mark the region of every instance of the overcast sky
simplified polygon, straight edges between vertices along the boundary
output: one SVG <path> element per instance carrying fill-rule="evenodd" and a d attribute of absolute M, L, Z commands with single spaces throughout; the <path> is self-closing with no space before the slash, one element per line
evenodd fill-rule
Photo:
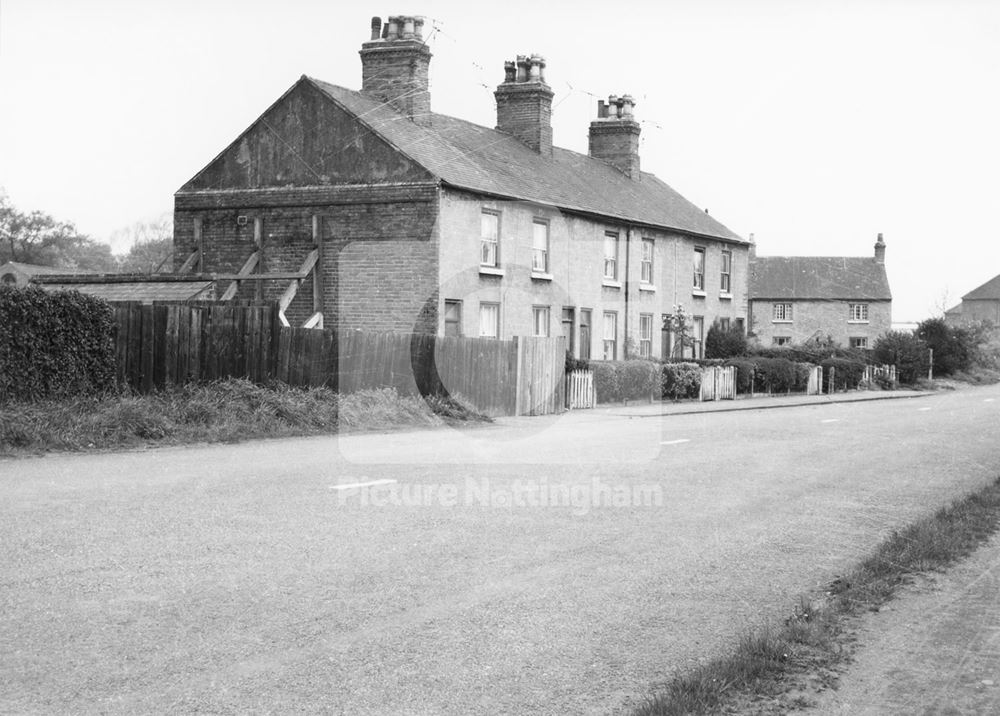
<path fill-rule="evenodd" d="M 352 88 L 360 87 L 359 45 L 369 37 L 371 15 L 420 14 L 428 17 L 433 110 L 494 126 L 493 88 L 503 79 L 503 62 L 517 54 L 542 53 L 554 92 L 554 143 L 583 153 L 597 99 L 630 92 L 643 125 L 641 164 L 745 238 L 754 233 L 760 255 L 870 255 L 878 231 L 884 233 L 896 321 L 921 320 L 1000 272 L 1000 240 L 994 219 L 1000 184 L 1000 2 L 985 0 L 760 1 L 584 2 L 561 4 L 508 0 L 483 6 L 445 0 L 376 5 L 328 0 L 0 0 L 0 183 L 18 208 L 43 210 L 104 241 L 117 229 L 172 210 L 172 194 L 243 130 L 303 74 Z"/>

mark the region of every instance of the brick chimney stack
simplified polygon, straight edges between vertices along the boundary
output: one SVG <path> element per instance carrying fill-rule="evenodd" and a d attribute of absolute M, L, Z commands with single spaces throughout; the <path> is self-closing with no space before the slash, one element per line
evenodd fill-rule
<path fill-rule="evenodd" d="M 494 92 L 497 105 L 497 129 L 512 135 L 543 156 L 552 156 L 551 104 L 554 93 L 546 83 L 544 74 L 545 60 L 539 55 L 518 55 L 516 61 L 505 62 L 505 79 Z"/>
<path fill-rule="evenodd" d="M 625 95 L 621 97 L 610 96 L 607 104 L 602 100 L 598 100 L 598 118 L 591 122 L 589 130 L 589 154 L 613 166 L 630 178 L 637 181 L 640 179 L 639 140 L 641 129 L 633 114 L 635 103 L 631 96 Z"/>
<path fill-rule="evenodd" d="M 425 126 L 430 124 L 430 97 L 428 81 L 429 63 L 432 55 L 422 36 L 423 18 L 412 16 L 393 16 L 383 25 L 380 17 L 373 17 L 371 23 L 371 40 L 363 44 L 360 53 L 362 64 L 362 92 L 388 103 L 416 123 Z"/>
<path fill-rule="evenodd" d="M 883 239 L 882 233 L 878 233 L 876 242 L 874 248 L 874 259 L 877 264 L 885 264 L 885 255 L 886 245 Z"/>

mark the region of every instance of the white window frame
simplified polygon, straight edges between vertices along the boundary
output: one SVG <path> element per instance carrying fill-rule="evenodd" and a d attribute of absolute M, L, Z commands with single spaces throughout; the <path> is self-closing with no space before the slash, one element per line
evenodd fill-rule
<path fill-rule="evenodd" d="M 481 214 L 480 262 L 480 265 L 492 268 L 499 268 L 500 264 L 499 248 L 500 226 L 500 213 L 489 209 L 482 209 Z M 487 227 L 487 218 L 491 216 L 495 230 L 492 232 L 488 232 Z"/>
<path fill-rule="evenodd" d="M 479 302 L 479 336 L 487 338 L 499 338 L 500 332 L 500 304 L 496 302 Z M 492 320 L 488 320 L 490 311 L 493 313 Z"/>
<path fill-rule="evenodd" d="M 854 336 L 849 338 L 849 344 L 850 348 L 868 349 L 868 337 L 864 336 Z"/>
<path fill-rule="evenodd" d="M 551 311 L 549 306 L 534 305 L 532 309 L 533 336 L 538 337 L 550 337 L 550 327 Z"/>
<path fill-rule="evenodd" d="M 641 274 L 640 279 L 641 283 L 648 284 L 653 283 L 654 253 L 655 246 L 653 239 L 643 238 L 641 244 L 642 248 L 641 261 Z"/>
<path fill-rule="evenodd" d="M 617 356 L 617 323 L 618 313 L 615 311 L 604 311 L 602 322 L 602 347 L 604 360 L 616 360 Z"/>
<path fill-rule="evenodd" d="M 772 322 L 777 323 L 791 323 L 793 320 L 793 304 L 789 303 L 774 303 L 772 306 Z"/>
<path fill-rule="evenodd" d="M 604 249 L 603 278 L 612 281 L 616 281 L 618 276 L 617 271 L 619 244 L 619 235 L 614 232 L 606 232 L 604 239 Z"/>
<path fill-rule="evenodd" d="M 652 358 L 653 314 L 644 313 L 640 314 L 639 329 L 639 346 L 640 358 Z"/>
<path fill-rule="evenodd" d="M 869 323 L 869 304 L 865 303 L 856 303 L 852 304 L 849 304 L 849 323 Z"/>
<path fill-rule="evenodd" d="M 549 254 L 550 248 L 549 221 L 535 218 L 532 223 L 532 260 L 531 271 L 544 274 L 549 273 L 550 258 Z M 540 228 L 543 230 L 541 234 L 539 232 Z"/>
<path fill-rule="evenodd" d="M 693 290 L 696 292 L 704 292 L 705 286 L 706 250 L 704 247 L 695 247 L 693 254 Z M 700 267 L 699 264 L 699 256 L 700 258 Z"/>
<path fill-rule="evenodd" d="M 462 322 L 462 301 L 457 299 L 444 299 L 444 332 L 447 337 L 448 333 L 447 329 L 450 322 L 457 325 L 457 336 L 464 336 Z M 457 312 L 457 320 L 449 321 L 448 314 L 449 307 L 455 307 Z"/>
<path fill-rule="evenodd" d="M 774 336 L 772 339 L 772 345 L 777 346 L 783 346 L 791 344 L 791 337 L 787 336 Z"/>
<path fill-rule="evenodd" d="M 732 280 L 732 250 L 721 250 L 720 292 L 724 294 L 731 294 Z"/>

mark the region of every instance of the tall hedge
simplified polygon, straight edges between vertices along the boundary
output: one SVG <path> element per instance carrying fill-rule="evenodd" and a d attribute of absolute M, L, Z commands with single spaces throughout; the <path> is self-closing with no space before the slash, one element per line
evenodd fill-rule
<path fill-rule="evenodd" d="M 101 393 L 115 386 L 115 364 L 114 325 L 112 310 L 108 302 L 72 291 L 50 293 L 34 287 L 24 288 L 0 286 L 0 402 L 36 400 L 42 398 Z"/>
<path fill-rule="evenodd" d="M 638 359 L 623 361 L 590 361 L 590 368 L 594 376 L 596 399 L 599 403 L 618 402 L 625 400 L 647 400 L 652 396 L 658 395 L 660 374 L 659 364 L 651 361 Z"/>

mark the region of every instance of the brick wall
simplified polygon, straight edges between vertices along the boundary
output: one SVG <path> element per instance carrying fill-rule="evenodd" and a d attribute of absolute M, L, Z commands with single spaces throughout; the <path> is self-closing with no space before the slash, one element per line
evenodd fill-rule
<path fill-rule="evenodd" d="M 772 345 L 775 337 L 789 337 L 792 343 L 802 343 L 818 333 L 824 338 L 828 335 L 845 347 L 849 346 L 851 337 L 864 337 L 868 339 L 868 346 L 872 347 L 876 338 L 891 329 L 891 301 L 838 300 L 818 301 L 779 301 L 754 299 L 752 303 L 753 330 L 763 345 Z M 792 320 L 788 322 L 774 322 L 773 317 L 773 307 L 774 303 L 792 303 Z M 867 303 L 869 319 L 866 323 L 850 321 L 850 303 Z"/>
<path fill-rule="evenodd" d="M 535 83 L 505 84 L 500 85 L 495 93 L 497 108 L 497 128 L 514 136 L 528 146 L 544 155 L 551 156 L 552 150 L 551 105 L 553 93 L 546 85 Z"/>

